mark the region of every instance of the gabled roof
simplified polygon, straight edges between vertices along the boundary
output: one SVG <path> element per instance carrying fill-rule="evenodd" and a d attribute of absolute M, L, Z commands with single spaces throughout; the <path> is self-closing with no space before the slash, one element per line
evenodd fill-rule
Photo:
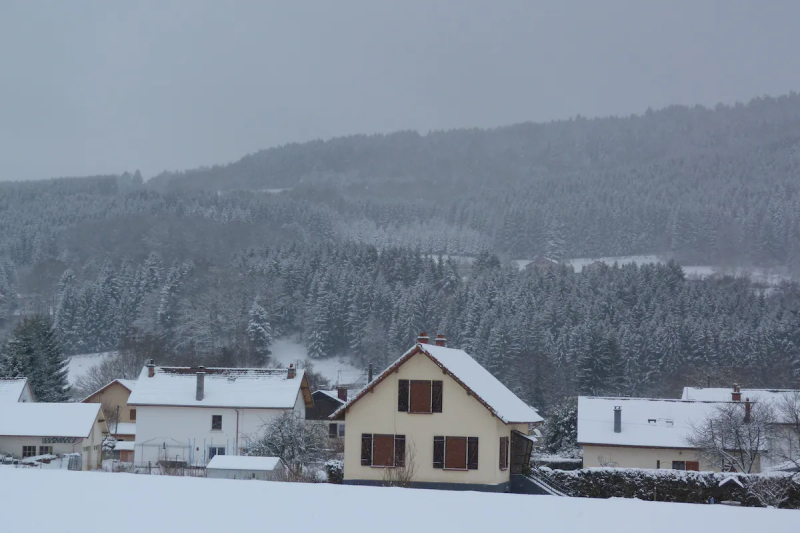
<path fill-rule="evenodd" d="M 88 437 L 97 418 L 101 407 L 99 403 L 17 403 L 5 405 L 0 410 L 0 436 L 56 437 L 67 437 L 84 438 Z"/>
<path fill-rule="evenodd" d="M 109 429 L 112 435 L 136 435 L 136 424 L 133 422 L 121 422 L 117 423 L 111 422 L 109 425 Z"/>
<path fill-rule="evenodd" d="M 26 377 L 22 377 L 18 378 L 0 378 L 0 404 L 13 403 L 20 402 L 24 392 L 27 388 L 30 394 L 30 387 Z"/>
<path fill-rule="evenodd" d="M 148 377 L 148 367 L 145 366 L 128 401 L 128 406 L 160 406 L 288 409 L 293 408 L 297 399 L 298 392 L 302 392 L 307 407 L 314 406 L 304 371 L 299 369 L 293 379 L 287 378 L 287 369 L 219 368 L 204 368 L 204 397 L 201 401 L 196 400 L 197 368 L 181 367 L 154 367 L 154 377 Z"/>
<path fill-rule="evenodd" d="M 414 355 L 423 354 L 438 366 L 448 375 L 468 391 L 475 399 L 506 424 L 519 423 L 535 423 L 544 421 L 535 409 L 527 405 L 468 354 L 462 350 L 426 344 L 416 344 L 344 405 L 331 415 L 330 419 L 340 418 L 348 409 Z"/>
<path fill-rule="evenodd" d="M 753 402 L 758 402 L 769 405 L 773 408 L 775 415 L 779 418 L 778 422 L 792 422 L 780 419 L 784 414 L 780 408 L 786 402 L 797 403 L 800 399 L 800 390 L 788 389 L 770 389 L 740 388 L 741 396 L 740 401 L 744 402 L 748 399 Z M 733 388 L 712 388 L 684 387 L 682 395 L 683 400 L 717 401 L 724 402 L 731 402 L 733 398 L 732 396 Z"/>
<path fill-rule="evenodd" d="M 279 457 L 238 456 L 224 455 L 215 455 L 205 468 L 212 470 L 216 469 L 223 470 L 269 471 L 275 470 L 282 462 Z"/>
<path fill-rule="evenodd" d="M 698 425 L 714 414 L 717 408 L 727 402 L 686 401 L 682 400 L 603 397 L 578 397 L 578 444 L 598 444 L 603 445 L 672 448 L 694 448 L 686 441 L 693 431 L 693 426 Z M 617 406 L 621 407 L 621 433 L 614 433 L 614 410 Z"/>
<path fill-rule="evenodd" d="M 122 379 L 116 379 L 111 382 L 97 390 L 92 393 L 82 400 L 80 401 L 84 402 L 94 396 L 109 388 L 115 384 L 118 384 L 125 388 L 130 392 L 133 391 L 137 382 L 136 380 Z"/>
<path fill-rule="evenodd" d="M 346 403 L 338 397 L 338 390 L 320 390 L 322 389 L 315 391 L 314 390 L 313 395 L 322 395 L 335 401 L 341 404 Z M 348 389 L 348 399 L 352 397 L 351 393 Z"/>

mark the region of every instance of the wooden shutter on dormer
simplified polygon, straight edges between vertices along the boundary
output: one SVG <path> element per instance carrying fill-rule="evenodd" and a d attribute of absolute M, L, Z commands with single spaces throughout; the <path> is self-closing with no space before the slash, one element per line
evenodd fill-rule
<path fill-rule="evenodd" d="M 398 412 L 408 412 L 409 408 L 409 380 L 398 380 Z"/>
<path fill-rule="evenodd" d="M 443 395 L 443 381 L 432 381 L 432 413 L 442 413 Z"/>

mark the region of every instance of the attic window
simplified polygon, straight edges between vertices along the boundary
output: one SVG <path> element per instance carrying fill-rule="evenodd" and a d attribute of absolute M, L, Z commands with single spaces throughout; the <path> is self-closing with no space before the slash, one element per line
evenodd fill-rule
<path fill-rule="evenodd" d="M 443 381 L 417 380 L 399 380 L 398 385 L 398 411 L 420 414 L 441 413 L 442 409 L 443 385 Z"/>
<path fill-rule="evenodd" d="M 650 418 L 652 419 L 648 419 L 648 424 L 650 424 L 655 425 L 657 421 L 658 420 L 654 419 Z"/>

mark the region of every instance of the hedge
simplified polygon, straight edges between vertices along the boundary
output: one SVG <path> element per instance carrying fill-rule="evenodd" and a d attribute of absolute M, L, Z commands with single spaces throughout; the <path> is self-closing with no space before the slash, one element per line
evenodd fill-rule
<path fill-rule="evenodd" d="M 599 498 L 621 497 L 645 500 L 690 503 L 709 503 L 712 497 L 717 504 L 723 501 L 737 501 L 746 506 L 763 506 L 748 488 L 761 480 L 766 479 L 787 485 L 787 498 L 779 507 L 800 508 L 800 477 L 780 474 L 741 474 L 664 470 L 655 470 L 624 468 L 590 468 L 568 471 L 539 468 L 538 473 L 572 496 Z M 739 481 L 742 486 L 732 480 L 720 486 L 721 482 L 732 477 Z"/>

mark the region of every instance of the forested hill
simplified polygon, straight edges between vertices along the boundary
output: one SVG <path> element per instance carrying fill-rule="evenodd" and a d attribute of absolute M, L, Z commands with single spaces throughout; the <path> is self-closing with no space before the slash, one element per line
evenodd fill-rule
<path fill-rule="evenodd" d="M 676 259 L 697 264 L 752 264 L 764 266 L 800 264 L 800 96 L 794 94 L 778 98 L 758 98 L 745 105 L 689 108 L 677 106 L 626 118 L 579 119 L 541 124 L 528 123 L 488 130 L 458 130 L 420 135 L 414 132 L 348 137 L 285 146 L 254 153 L 233 164 L 158 176 L 149 185 L 162 192 L 291 189 L 290 195 L 328 207 L 351 224 L 348 237 L 379 244 L 386 228 L 407 226 L 410 211 L 418 227 L 420 246 L 442 252 L 474 254 L 484 248 L 522 258 L 542 254 L 567 257 L 671 252 Z M 435 231 L 460 233 L 441 243 L 432 236 Z"/>

